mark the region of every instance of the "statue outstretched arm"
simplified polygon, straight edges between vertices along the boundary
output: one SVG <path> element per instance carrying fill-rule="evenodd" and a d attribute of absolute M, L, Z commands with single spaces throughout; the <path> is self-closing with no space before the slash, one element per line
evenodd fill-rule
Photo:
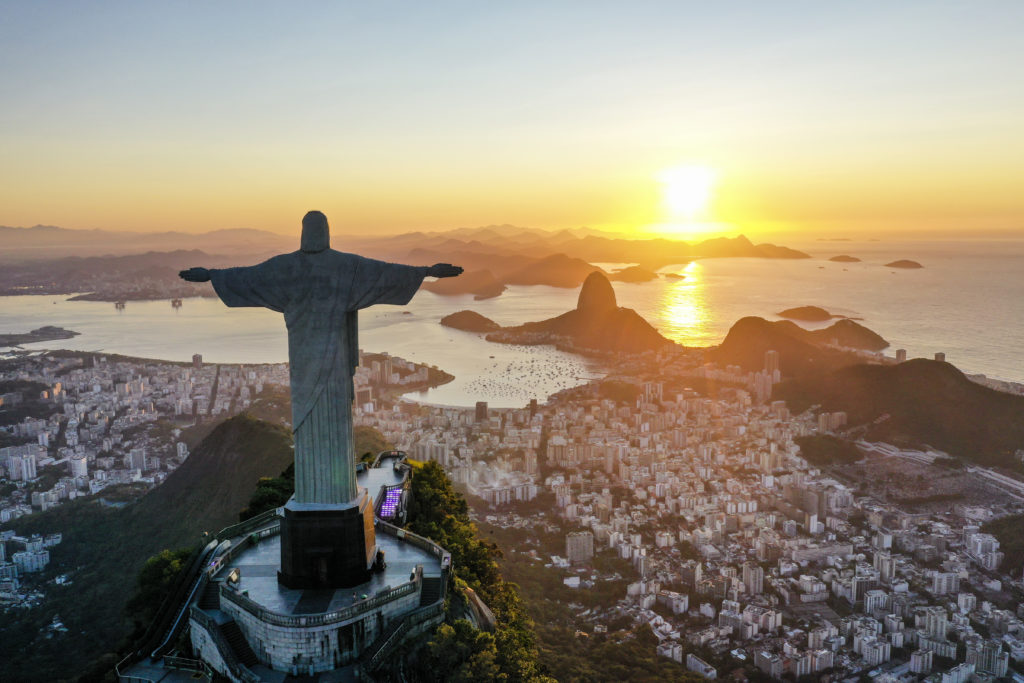
<path fill-rule="evenodd" d="M 464 268 L 446 263 L 438 263 L 428 267 L 427 275 L 434 277 L 441 278 L 454 277 L 462 274 Z"/>
<path fill-rule="evenodd" d="M 183 270 L 179 272 L 179 277 L 184 280 L 191 282 L 205 282 L 210 281 L 211 277 L 208 269 L 200 267 L 194 267 L 187 270 Z"/>

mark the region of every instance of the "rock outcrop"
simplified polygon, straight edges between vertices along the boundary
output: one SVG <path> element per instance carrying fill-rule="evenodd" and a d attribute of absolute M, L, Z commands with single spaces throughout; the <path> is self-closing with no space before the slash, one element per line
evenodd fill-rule
<path fill-rule="evenodd" d="M 618 307 L 614 291 L 607 277 L 601 272 L 592 272 L 585 280 L 579 295 L 576 308 L 554 318 L 501 329 L 486 336 L 489 341 L 522 344 L 553 344 L 569 351 L 624 352 L 639 352 L 671 346 L 674 342 L 668 340 L 632 309 Z"/>

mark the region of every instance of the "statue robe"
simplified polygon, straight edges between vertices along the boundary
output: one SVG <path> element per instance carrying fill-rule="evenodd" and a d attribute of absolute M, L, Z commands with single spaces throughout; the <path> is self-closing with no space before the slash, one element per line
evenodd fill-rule
<path fill-rule="evenodd" d="M 295 439 L 295 502 L 322 505 L 354 502 L 357 493 L 351 407 L 354 396 L 352 376 L 358 363 L 357 310 L 376 304 L 406 304 L 415 294 L 427 272 L 427 268 L 393 264 L 328 249 L 317 253 L 296 252 L 277 256 L 255 266 L 210 270 L 211 280 L 218 296 L 228 307 L 264 307 L 284 314 L 288 333 L 293 432 Z"/>

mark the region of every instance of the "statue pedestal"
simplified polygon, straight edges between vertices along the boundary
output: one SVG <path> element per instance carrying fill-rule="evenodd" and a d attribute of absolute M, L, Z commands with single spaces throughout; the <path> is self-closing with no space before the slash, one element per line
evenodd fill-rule
<path fill-rule="evenodd" d="M 369 580 L 376 549 L 372 500 L 365 489 L 360 489 L 355 500 L 343 505 L 331 505 L 298 503 L 292 499 L 284 507 L 284 515 L 281 525 L 281 568 L 278 574 L 278 582 L 289 588 L 318 589 L 348 588 L 359 585 Z"/>

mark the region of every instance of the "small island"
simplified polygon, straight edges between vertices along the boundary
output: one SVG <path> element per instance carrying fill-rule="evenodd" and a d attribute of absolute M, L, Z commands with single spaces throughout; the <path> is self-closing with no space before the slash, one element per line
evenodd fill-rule
<path fill-rule="evenodd" d="M 685 279 L 685 275 L 680 274 L 676 273 L 667 273 L 663 275 L 667 279 L 671 279 L 678 280 Z"/>
<path fill-rule="evenodd" d="M 472 332 L 490 332 L 498 330 L 502 327 L 497 323 L 482 315 L 470 310 L 463 310 L 443 317 L 440 321 L 441 325 L 455 329 Z"/>
<path fill-rule="evenodd" d="M 0 347 L 14 347 L 22 344 L 48 341 L 72 338 L 80 333 L 53 326 L 45 326 L 31 331 L 27 333 L 15 334 L 0 334 Z"/>
<path fill-rule="evenodd" d="M 842 254 L 830 258 L 829 261 L 831 262 L 850 263 L 861 262 L 861 259 L 850 255 Z"/>
<path fill-rule="evenodd" d="M 915 261 L 906 259 L 901 259 L 885 264 L 885 267 L 907 269 L 919 269 L 924 267 L 923 265 Z"/>
<path fill-rule="evenodd" d="M 776 315 L 783 318 L 808 322 L 821 322 L 830 320 L 834 318 L 841 318 L 845 316 L 834 315 L 822 308 L 815 306 L 802 306 L 800 307 L 790 308 L 780 312 Z"/>

